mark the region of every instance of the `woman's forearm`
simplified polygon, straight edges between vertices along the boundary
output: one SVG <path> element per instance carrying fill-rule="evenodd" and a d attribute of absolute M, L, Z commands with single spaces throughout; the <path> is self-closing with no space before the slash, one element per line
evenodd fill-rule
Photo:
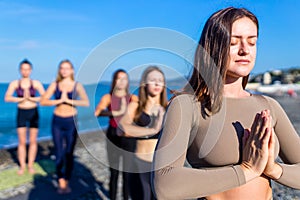
<path fill-rule="evenodd" d="M 5 97 L 5 102 L 10 102 L 19 103 L 25 100 L 25 98 L 23 97 L 18 97 L 8 96 L 10 97 Z"/>

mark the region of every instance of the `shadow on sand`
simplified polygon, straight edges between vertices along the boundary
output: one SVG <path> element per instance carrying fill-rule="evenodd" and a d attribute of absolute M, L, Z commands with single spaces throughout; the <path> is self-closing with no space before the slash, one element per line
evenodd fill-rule
<path fill-rule="evenodd" d="M 50 142 L 44 142 L 39 144 L 38 152 L 36 161 L 47 174 L 46 176 L 38 175 L 34 176 L 33 184 L 33 188 L 25 194 L 21 194 L 8 199 L 11 200 L 28 200 L 26 199 L 35 200 L 52 200 L 75 199 L 81 200 L 88 199 L 108 199 L 109 194 L 107 190 L 103 187 L 103 183 L 96 180 L 89 169 L 83 164 L 77 161 L 76 156 L 74 162 L 74 168 L 71 180 L 70 181 L 70 185 L 72 192 L 68 194 L 57 194 L 57 182 L 55 172 L 55 161 L 50 158 L 54 155 L 53 144 Z M 11 154 L 10 157 L 14 162 L 18 163 L 16 155 L 16 149 L 7 151 Z"/>

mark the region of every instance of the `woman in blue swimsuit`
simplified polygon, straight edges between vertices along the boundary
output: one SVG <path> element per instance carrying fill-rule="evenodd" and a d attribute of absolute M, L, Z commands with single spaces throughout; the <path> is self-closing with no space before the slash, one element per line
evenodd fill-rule
<path fill-rule="evenodd" d="M 7 91 L 5 95 L 5 101 L 18 103 L 17 120 L 17 130 L 19 142 L 18 145 L 18 158 L 20 167 L 18 171 L 19 176 L 23 174 L 26 168 L 26 143 L 27 123 L 29 126 L 29 140 L 28 163 L 28 169 L 29 173 L 33 174 L 35 172 L 33 166 L 36 157 L 37 151 L 37 143 L 38 125 L 39 117 L 38 112 L 37 105 L 40 100 L 40 96 L 44 95 L 44 89 L 40 81 L 30 79 L 30 75 L 32 70 L 32 65 L 29 61 L 25 59 L 20 63 L 19 68 L 21 76 L 21 79 L 12 81 L 9 85 Z M 41 95 L 39 96 L 36 96 L 37 91 Z M 16 96 L 13 95 L 16 93 Z"/>
<path fill-rule="evenodd" d="M 70 179 L 73 166 L 73 154 L 77 136 L 76 119 L 77 113 L 76 106 L 89 106 L 89 101 L 84 88 L 82 85 L 74 80 L 74 68 L 72 64 L 69 60 L 64 60 L 60 62 L 57 77 L 55 82 L 51 83 L 44 95 L 41 101 L 41 105 L 51 106 L 55 106 L 53 118 L 52 123 L 52 130 L 53 142 L 55 147 L 56 157 L 56 172 L 58 179 L 58 188 L 57 193 L 63 194 L 71 192 L 71 190 L 68 183 Z M 53 95 L 55 99 L 50 99 Z"/>

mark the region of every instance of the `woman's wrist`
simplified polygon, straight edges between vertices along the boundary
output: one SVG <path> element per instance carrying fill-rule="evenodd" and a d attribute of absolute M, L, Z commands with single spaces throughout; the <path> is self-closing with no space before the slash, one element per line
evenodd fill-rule
<path fill-rule="evenodd" d="M 66 99 L 64 102 L 64 103 L 69 104 L 71 104 L 72 103 L 70 99 Z"/>
<path fill-rule="evenodd" d="M 64 103 L 64 100 L 62 99 L 58 99 L 56 105 L 58 105 Z"/>
<path fill-rule="evenodd" d="M 112 110 L 112 114 L 115 118 L 116 117 L 120 116 L 126 113 L 125 112 L 126 110 L 119 109 L 121 110 L 113 111 Z"/>
<path fill-rule="evenodd" d="M 271 171 L 264 173 L 265 175 L 274 180 L 276 180 L 280 178 L 283 172 L 283 170 L 281 166 L 277 163 L 275 162 L 273 167 Z"/>
<path fill-rule="evenodd" d="M 121 115 L 120 112 L 121 111 L 112 111 L 112 116 L 117 117 Z"/>
<path fill-rule="evenodd" d="M 255 178 L 256 178 L 261 175 L 257 173 L 252 170 L 251 167 L 244 163 L 243 163 L 241 164 L 240 165 L 241 169 L 243 170 L 246 182 L 248 182 Z"/>
<path fill-rule="evenodd" d="M 36 102 L 40 101 L 34 97 L 29 97 L 28 100 L 36 103 Z"/>
<path fill-rule="evenodd" d="M 17 100 L 18 103 L 25 101 L 26 98 L 22 97 L 19 97 Z"/>

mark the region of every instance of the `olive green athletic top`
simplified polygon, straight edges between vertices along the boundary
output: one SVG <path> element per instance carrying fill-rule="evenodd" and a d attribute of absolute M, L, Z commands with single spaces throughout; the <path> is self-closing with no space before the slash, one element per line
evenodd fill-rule
<path fill-rule="evenodd" d="M 242 139 L 245 128 L 251 128 L 255 115 L 263 110 L 267 109 L 271 110 L 272 124 L 276 135 L 275 158 L 279 155 L 284 163 L 279 163 L 283 170 L 281 177 L 275 181 L 284 185 L 298 189 L 300 189 L 300 139 L 287 116 L 285 112 L 276 100 L 266 96 L 254 95 L 243 98 L 230 98 L 224 97 L 222 107 L 218 113 L 204 119 L 201 113 L 201 107 L 199 102 L 191 95 L 180 95 L 173 99 L 168 108 L 165 116 L 163 128 L 156 149 L 154 160 L 154 188 L 157 196 L 163 198 L 167 196 L 182 199 L 196 198 L 210 195 L 222 192 L 245 184 L 245 177 L 240 165 L 242 157 Z M 186 159 L 191 167 L 185 165 Z"/>

